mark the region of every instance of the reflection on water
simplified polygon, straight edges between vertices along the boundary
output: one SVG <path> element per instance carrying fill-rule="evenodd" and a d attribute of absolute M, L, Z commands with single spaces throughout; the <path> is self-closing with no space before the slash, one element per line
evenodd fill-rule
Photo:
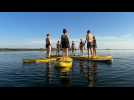
<path fill-rule="evenodd" d="M 47 81 L 46 81 L 49 87 L 50 83 L 51 85 L 52 75 L 52 68 L 51 63 L 47 63 L 46 66 L 46 75 L 47 73 L 46 78 Z"/>
<path fill-rule="evenodd" d="M 97 63 L 95 62 L 90 62 L 88 61 L 86 66 L 83 65 L 85 65 L 83 61 L 80 61 L 80 65 L 79 63 L 80 67 L 80 73 L 84 75 L 84 77 L 88 82 L 88 87 L 95 87 L 96 85 L 96 77 Z"/>
<path fill-rule="evenodd" d="M 67 87 L 71 86 L 71 84 L 69 74 L 65 73 L 62 73 L 60 77 L 61 82 L 63 85 L 63 86 Z"/>
<path fill-rule="evenodd" d="M 64 68 L 57 68 L 58 72 L 59 70 L 60 76 L 59 77 L 61 82 L 63 86 L 67 87 L 71 86 L 71 84 L 70 73 L 72 72 L 72 68 L 68 67 Z"/>
<path fill-rule="evenodd" d="M 88 67 L 88 75 L 89 79 L 88 77 L 89 85 L 87 86 L 91 87 L 95 87 L 96 85 L 96 74 L 97 66 L 96 62 L 91 62 L 91 66 Z"/>

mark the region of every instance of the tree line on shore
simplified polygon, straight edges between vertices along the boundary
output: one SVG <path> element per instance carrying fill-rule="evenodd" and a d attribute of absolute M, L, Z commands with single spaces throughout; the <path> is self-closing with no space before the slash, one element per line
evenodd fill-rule
<path fill-rule="evenodd" d="M 0 48 L 0 51 L 46 51 L 46 49 L 44 48 Z M 100 50 L 113 50 L 111 49 L 97 49 Z M 57 48 L 52 48 L 52 51 L 55 51 L 56 49 Z M 77 48 L 76 50 L 78 50 Z M 71 50 L 71 49 L 70 48 L 70 50 Z"/>

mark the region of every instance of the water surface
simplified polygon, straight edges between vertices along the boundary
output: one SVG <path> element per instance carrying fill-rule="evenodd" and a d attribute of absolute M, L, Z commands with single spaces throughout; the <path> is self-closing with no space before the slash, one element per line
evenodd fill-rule
<path fill-rule="evenodd" d="M 102 50 L 98 51 L 98 55 L 111 55 L 113 56 L 113 60 L 112 64 L 104 63 L 98 63 L 87 61 L 80 61 L 74 60 L 72 69 L 70 71 L 66 72 L 66 70 L 62 69 L 56 69 L 54 63 L 42 64 L 23 64 L 23 59 L 32 58 L 41 58 L 45 57 L 45 53 L 40 51 L 20 51 L 4 52 L 0 52 L 0 87 L 65 87 L 115 87 L 129 87 L 134 86 L 134 58 L 134 50 L 114 50 L 110 51 L 106 50 L 107 51 Z"/>

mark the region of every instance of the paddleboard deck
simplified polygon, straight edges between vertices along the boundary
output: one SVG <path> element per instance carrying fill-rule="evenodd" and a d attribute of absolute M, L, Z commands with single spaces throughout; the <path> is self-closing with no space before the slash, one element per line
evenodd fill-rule
<path fill-rule="evenodd" d="M 70 66 L 68 65 L 73 65 L 71 64 L 73 60 L 81 60 L 85 61 L 83 60 L 94 61 L 104 62 L 111 61 L 109 62 L 113 61 L 112 56 L 97 56 L 93 57 L 89 56 L 90 57 L 86 56 L 72 56 L 68 57 L 63 60 L 63 57 L 57 57 L 55 56 L 54 58 L 54 56 L 50 58 L 46 58 L 32 59 L 25 59 L 24 58 L 23 63 L 47 63 L 57 61 L 55 62 L 60 62 L 59 65 L 59 66 L 64 65 L 65 66 L 66 65 Z"/>
<path fill-rule="evenodd" d="M 24 58 L 23 63 L 48 63 L 52 61 L 56 61 L 56 58 L 41 58 L 37 59 L 25 59 Z"/>
<path fill-rule="evenodd" d="M 107 61 L 112 61 L 112 59 L 113 61 L 112 56 L 93 56 L 95 57 L 91 56 L 87 57 L 89 56 L 71 56 L 71 58 L 78 60 L 83 60 L 96 61 L 104 62 Z"/>
<path fill-rule="evenodd" d="M 72 65 L 73 59 L 69 57 L 65 58 L 61 57 L 58 57 L 56 60 L 56 66 L 59 67 L 72 67 Z"/>

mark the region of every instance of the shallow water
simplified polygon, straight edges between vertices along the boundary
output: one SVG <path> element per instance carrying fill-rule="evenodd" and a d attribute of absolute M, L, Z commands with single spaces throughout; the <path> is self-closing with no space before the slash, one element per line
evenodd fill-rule
<path fill-rule="evenodd" d="M 98 51 L 98 55 L 111 55 L 113 56 L 113 60 L 112 64 L 104 63 L 96 62 L 98 63 L 87 61 L 80 61 L 74 60 L 73 63 L 73 68 L 68 71 L 67 71 L 63 69 L 56 69 L 54 63 L 44 64 L 23 64 L 23 59 L 32 58 L 43 58 L 45 54 L 44 52 L 36 51 L 20 51 L 4 52 L 0 52 L 0 87 L 64 87 L 62 86 L 71 87 L 129 87 L 134 86 L 134 61 L 134 50 L 114 50 L 110 51 L 106 50 L 107 51 L 102 50 Z"/>

